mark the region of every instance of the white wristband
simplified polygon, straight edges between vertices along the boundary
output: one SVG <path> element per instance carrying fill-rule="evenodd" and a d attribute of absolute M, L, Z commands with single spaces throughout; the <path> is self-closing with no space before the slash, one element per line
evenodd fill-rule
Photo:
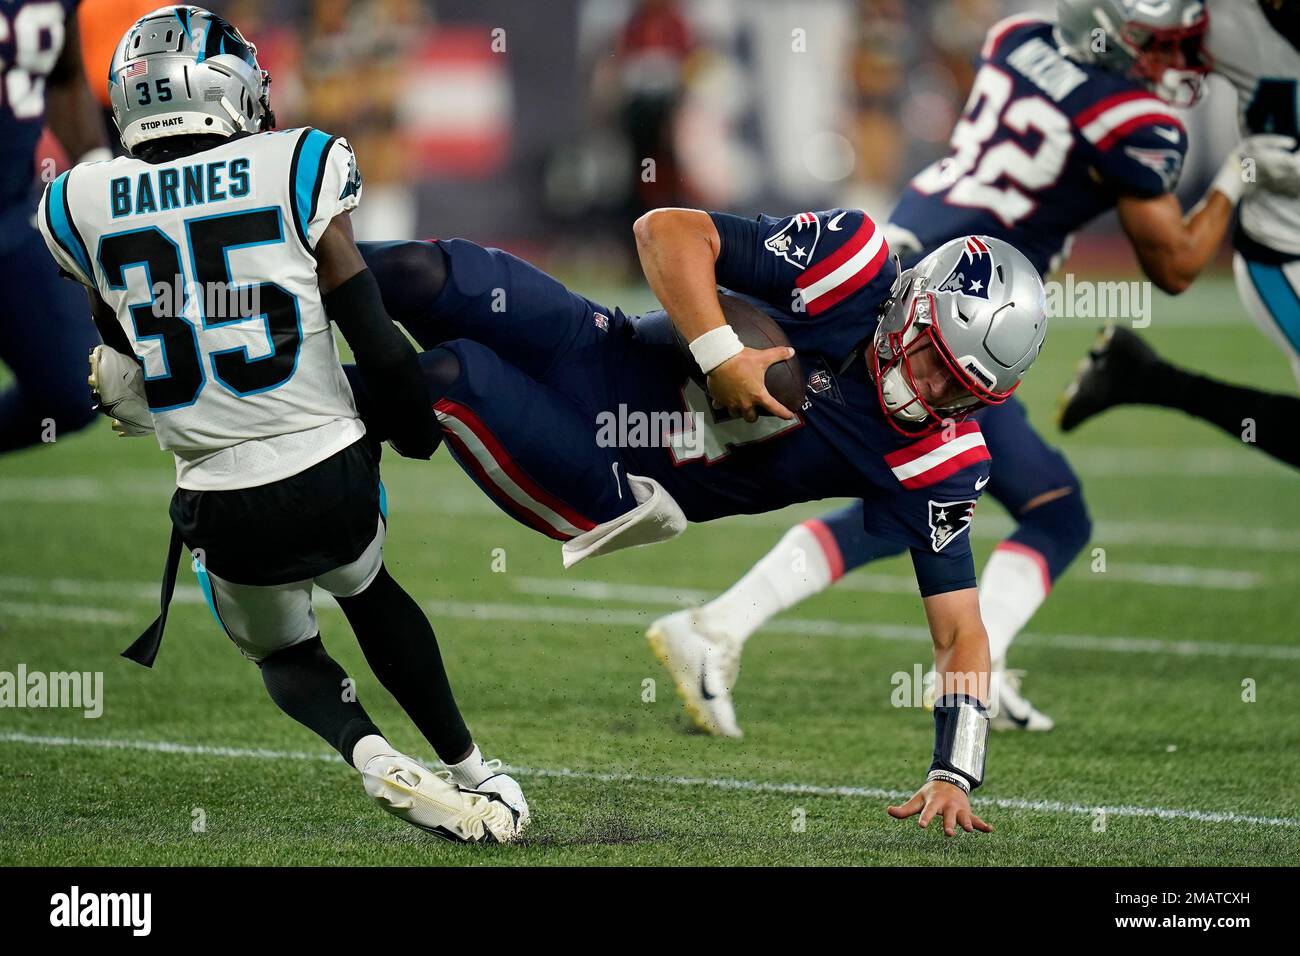
<path fill-rule="evenodd" d="M 958 787 L 968 794 L 971 792 L 971 784 L 961 775 L 940 769 L 930 770 L 927 775 L 926 782 L 939 781 L 948 783 Z"/>
<path fill-rule="evenodd" d="M 1224 194 L 1234 206 L 1239 202 L 1246 189 L 1246 183 L 1243 177 L 1242 161 L 1243 157 L 1240 149 L 1234 149 L 1222 165 L 1213 183 L 1211 188 Z"/>
<path fill-rule="evenodd" d="M 701 335 L 688 344 L 694 358 L 703 373 L 707 375 L 717 367 L 742 351 L 744 347 L 733 329 L 728 325 L 723 325 Z"/>

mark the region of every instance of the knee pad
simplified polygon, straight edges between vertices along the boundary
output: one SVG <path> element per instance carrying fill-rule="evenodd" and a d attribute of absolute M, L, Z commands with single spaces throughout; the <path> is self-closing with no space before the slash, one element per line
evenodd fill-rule
<path fill-rule="evenodd" d="M 401 242 L 360 244 L 365 261 L 379 284 L 384 305 L 390 316 L 402 324 L 424 348 L 432 348 L 441 343 L 430 321 L 432 305 L 442 291 L 448 277 L 447 255 L 436 242 L 403 241 Z"/>
<path fill-rule="evenodd" d="M 1017 516 L 1019 526 L 1009 539 L 1033 549 L 1044 556 L 1053 582 L 1063 572 L 1090 540 L 1092 532 L 1092 522 L 1080 488 L 1076 482 L 1067 494 L 1032 508 Z"/>
<path fill-rule="evenodd" d="M 421 354 L 419 360 L 425 376 L 430 395 L 435 402 L 446 395 L 461 378 L 462 368 L 458 356 L 452 351 L 446 348 L 435 348 Z"/>

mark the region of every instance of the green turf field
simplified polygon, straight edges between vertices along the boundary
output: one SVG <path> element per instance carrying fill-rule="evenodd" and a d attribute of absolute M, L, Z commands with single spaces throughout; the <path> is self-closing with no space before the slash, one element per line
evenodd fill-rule
<path fill-rule="evenodd" d="M 500 516 L 441 451 L 432 464 L 384 458 L 390 506 L 389 567 L 431 612 L 462 707 L 484 750 L 518 768 L 535 820 L 523 846 L 458 848 L 425 837 L 372 807 L 354 774 L 268 701 L 257 673 L 217 629 L 186 570 L 158 666 L 151 673 L 116 655 L 156 612 L 172 465 L 151 440 L 121 441 L 103 427 L 0 462 L 0 671 L 103 671 L 104 713 L 96 720 L 71 710 L 0 709 L 0 864 L 1028 864 L 1300 864 L 1300 497 L 1295 474 L 1208 428 L 1159 411 L 1123 411 L 1060 441 L 1084 477 L 1107 570 L 1094 574 L 1085 554 L 1013 649 L 1012 665 L 1029 670 L 1024 691 L 1059 724 L 1050 735 L 996 735 L 977 809 L 998 832 L 952 839 L 886 818 L 884 805 L 919 785 L 928 764 L 933 724 L 926 711 L 891 707 L 891 675 L 930 660 L 906 558 L 877 565 L 780 618 L 749 643 L 736 700 L 746 739 L 724 742 L 689 733 L 674 692 L 641 636 L 653 616 L 727 586 L 797 518 L 818 513 L 825 504 L 691 528 L 680 540 L 561 571 L 559 547 Z M 1239 315 L 1230 282 L 1209 280 L 1178 301 L 1159 299 L 1150 338 L 1173 358 L 1281 390 L 1293 387 L 1282 359 Z M 1054 401 L 1097 323 L 1061 319 L 1021 393 L 1051 438 Z M 362 700 L 395 743 L 421 756 L 429 750 L 369 673 L 337 610 L 321 607 L 324 642 L 358 681 Z M 1009 524 L 991 501 L 976 516 L 975 541 L 981 561 Z M 506 572 L 493 573 L 493 549 L 505 549 Z M 1255 702 L 1242 701 L 1244 680 L 1254 681 Z"/>

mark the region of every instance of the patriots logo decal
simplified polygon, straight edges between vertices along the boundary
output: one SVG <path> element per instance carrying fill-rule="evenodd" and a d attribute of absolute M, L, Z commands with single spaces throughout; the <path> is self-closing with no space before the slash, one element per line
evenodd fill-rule
<path fill-rule="evenodd" d="M 965 500 L 953 502 L 937 502 L 930 499 L 928 520 L 931 533 L 931 539 L 934 551 L 939 552 L 969 528 L 977 500 Z"/>
<path fill-rule="evenodd" d="M 964 254 L 947 278 L 938 286 L 937 291 L 957 293 L 989 299 L 989 286 L 993 273 L 993 258 L 988 246 L 977 237 L 971 236 L 965 240 Z"/>
<path fill-rule="evenodd" d="M 820 236 L 820 222 L 817 216 L 809 211 L 793 217 L 787 224 L 763 243 L 765 249 L 800 270 L 804 269 L 811 263 L 816 245 Z"/>
<path fill-rule="evenodd" d="M 1124 149 L 1128 156 L 1155 172 L 1160 177 L 1164 191 L 1171 191 L 1176 184 L 1182 171 L 1183 156 L 1178 150 L 1153 149 L 1128 146 Z"/>

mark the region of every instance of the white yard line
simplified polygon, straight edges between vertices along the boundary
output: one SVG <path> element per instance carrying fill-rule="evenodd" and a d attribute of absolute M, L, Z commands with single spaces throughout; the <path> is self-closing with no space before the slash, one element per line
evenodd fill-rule
<path fill-rule="evenodd" d="M 1016 638 L 1019 643 L 1061 649 L 1133 654 L 1151 654 L 1184 657 L 1234 657 L 1292 661 L 1300 660 L 1300 646 L 1282 645 L 1240 644 L 1194 640 L 1179 641 L 1122 635 L 1050 634 L 1027 632 Z M 657 611 L 536 605 L 428 600 L 421 604 L 434 617 L 531 623 L 591 625 L 645 628 L 657 615 Z M 930 643 L 929 630 L 922 626 L 885 624 L 867 621 L 857 624 L 822 619 L 777 618 L 764 625 L 760 630 L 794 635 Z"/>
<path fill-rule="evenodd" d="M 46 620 L 61 620 L 83 624 L 123 626 L 132 624 L 136 620 L 136 616 L 120 610 L 74 605 L 62 605 L 2 600 L 0 604 L 0 620 L 7 616 L 31 618 Z"/>
<path fill-rule="evenodd" d="M 1179 588 L 1239 591 L 1259 590 L 1267 585 L 1267 578 L 1261 573 L 1228 569 L 1132 562 L 1110 563 L 1104 573 L 1091 574 L 1082 559 L 1074 574 L 1095 583 L 1141 584 Z M 592 600 L 639 601 L 686 605 L 705 603 L 721 592 L 704 589 L 658 585 L 609 585 L 596 581 L 510 575 L 510 583 L 516 592 L 545 596 L 569 595 Z M 880 573 L 872 568 L 847 575 L 835 583 L 837 589 L 874 593 L 917 594 L 917 585 L 914 575 Z"/>
<path fill-rule="evenodd" d="M 1262 525 L 1257 527 L 1199 522 L 1098 520 L 1096 524 L 1091 547 L 1130 545 L 1150 547 L 1178 547 L 1192 550 L 1300 553 L 1300 529 Z M 164 510 L 172 487 L 145 473 L 129 473 L 107 480 L 89 476 L 68 476 L 46 479 L 0 478 L 0 504 L 49 503 L 122 504 L 124 500 L 151 500 Z M 452 515 L 460 517 L 503 516 L 491 501 L 471 486 L 441 487 L 437 495 L 426 494 L 407 472 L 388 483 L 389 499 L 395 513 Z M 844 502 L 833 500 L 820 507 L 817 503 L 802 504 L 791 510 L 722 519 L 725 523 L 753 528 L 786 528 L 805 517 L 831 510 Z M 984 541 L 1004 538 L 1016 527 L 1013 521 L 991 508 L 981 513 L 970 533 Z M 1163 452 L 1132 453 L 1122 449 L 1108 449 L 1116 457 L 1148 456 L 1154 469 L 1166 460 Z M 1188 453 L 1206 451 L 1191 448 Z"/>
<path fill-rule="evenodd" d="M 721 790 L 801 796 L 865 798 L 875 800 L 900 800 L 910 796 L 912 791 L 870 787 L 771 782 L 727 778 L 599 772 L 561 768 L 541 768 L 507 765 L 504 769 L 516 776 L 683 787 L 702 787 Z M 69 747 L 134 751 L 180 755 L 271 761 L 282 760 L 341 763 L 338 754 L 190 744 L 166 741 L 150 741 L 113 738 L 84 738 L 0 732 L 0 742 L 39 747 Z M 1300 827 L 1300 818 L 1272 817 L 1235 812 L 1163 807 L 1085 805 L 1061 801 L 1018 798 L 975 797 L 974 805 L 1057 815 L 1083 815 L 1092 817 L 1104 812 L 1107 817 L 1130 817 L 1292 828 Z"/>
<path fill-rule="evenodd" d="M 643 607 L 626 609 L 526 603 L 426 600 L 421 604 L 434 618 L 611 627 L 642 630 L 668 607 L 684 606 L 683 599 L 699 596 L 689 589 L 615 584 L 577 580 L 525 578 L 534 593 L 541 593 L 538 582 L 553 580 L 548 593 L 597 602 L 625 600 Z M 1246 658 L 1291 661 L 1300 660 L 1300 646 L 1234 643 L 1193 640 L 1177 641 L 1139 636 L 1076 634 L 1048 634 L 1027 631 L 1016 639 L 1022 644 L 1094 652 L 1192 657 Z M 144 582 L 83 582 L 72 579 L 45 579 L 0 575 L 0 594 L 18 592 L 28 599 L 36 592 L 59 597 L 123 599 L 150 606 L 158 600 L 158 585 Z M 857 623 L 796 617 L 778 617 L 764 625 L 761 631 L 808 636 L 929 643 L 929 632 L 924 626 L 881 623 L 868 620 Z M 112 608 L 23 601 L 14 603 L 0 597 L 0 618 L 12 608 L 13 615 L 100 624 L 145 626 L 149 618 Z M 178 584 L 173 601 L 179 604 L 203 604 L 203 597 L 197 585 Z M 321 610 L 337 609 L 328 594 L 317 588 L 313 602 Z"/>

